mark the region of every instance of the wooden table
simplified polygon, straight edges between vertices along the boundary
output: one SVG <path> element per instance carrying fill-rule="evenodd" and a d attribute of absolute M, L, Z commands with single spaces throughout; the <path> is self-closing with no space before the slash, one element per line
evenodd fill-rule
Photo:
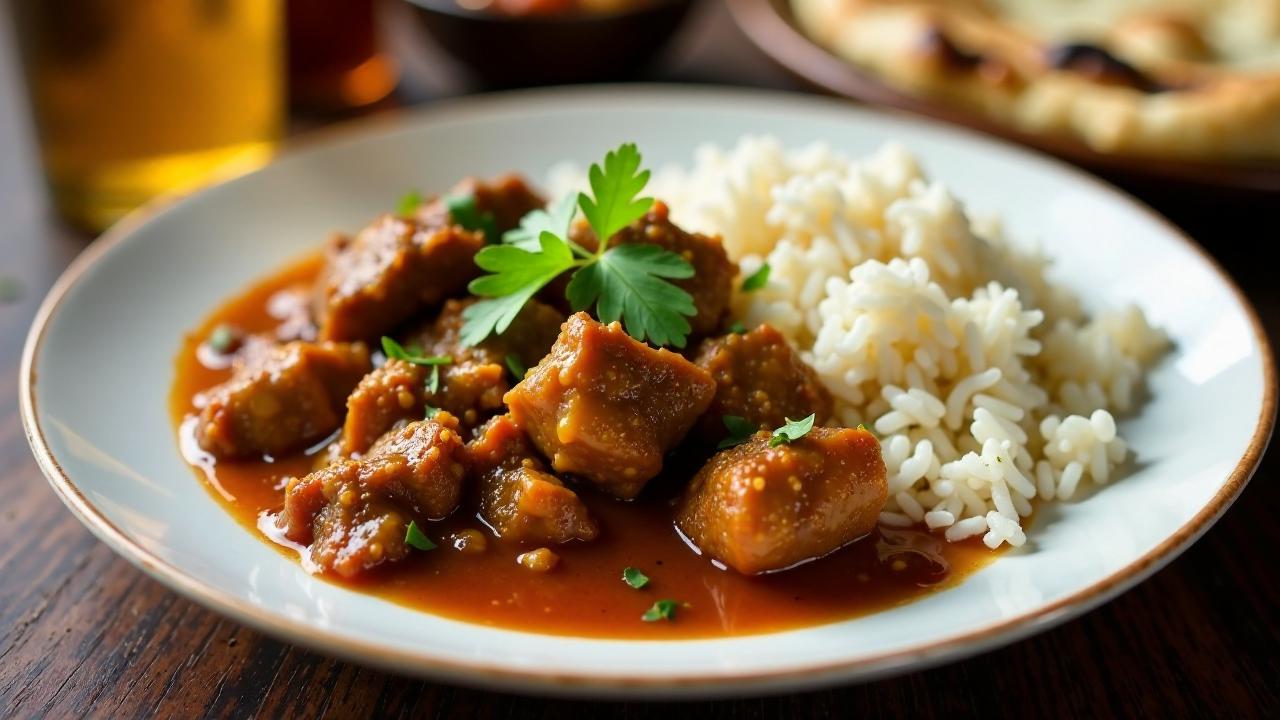
<path fill-rule="evenodd" d="M 1280 458 L 1272 452 L 1235 507 L 1182 557 L 1134 590 L 1064 627 L 969 660 L 881 682 L 793 696 L 692 705 L 578 703 L 520 697 L 402 678 L 338 661 L 275 641 L 189 603 L 140 573 L 93 538 L 56 499 L 30 456 L 17 411 L 17 375 L 22 342 L 39 301 L 60 271 L 87 241 L 49 220 L 11 76 L 0 61 L 0 275 L 19 279 L 21 297 L 0 306 L 0 705 L 0 716 L 303 716 L 662 717 L 685 712 L 705 718 L 818 717 L 858 715 L 935 716 L 976 713 L 1005 715 L 1264 716 L 1280 715 L 1280 575 L 1279 568 Z M 1280 274 L 1258 254 L 1280 240 L 1278 199 L 1207 199 L 1192 193 L 1149 194 L 1145 196 L 1216 254 L 1256 304 L 1273 339 L 1280 335 Z M 656 72 L 658 77 L 786 86 L 786 81 L 740 40 L 718 8 L 706 10 Z M 449 75 L 417 55 L 410 62 L 412 95 L 448 91 Z M 1211 423 L 1214 418 L 1199 416 L 1186 422 Z M 92 371 L 92 352 L 86 352 L 86 371 Z"/>

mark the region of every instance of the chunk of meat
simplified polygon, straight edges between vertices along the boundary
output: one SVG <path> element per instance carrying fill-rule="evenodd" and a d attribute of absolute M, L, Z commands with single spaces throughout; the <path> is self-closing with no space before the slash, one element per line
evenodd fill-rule
<path fill-rule="evenodd" d="M 428 386 L 433 369 L 393 359 L 364 378 L 348 400 L 341 450 L 346 455 L 362 453 L 379 437 L 399 421 L 421 417 L 427 405 L 449 411 L 460 419 L 464 428 L 472 428 L 503 407 L 502 398 L 513 383 L 505 359 L 511 354 L 526 367 L 534 365 L 546 354 L 555 340 L 563 318 L 555 309 L 534 301 L 529 302 L 504 334 L 490 337 L 475 347 L 464 347 L 459 339 L 463 310 L 476 300 L 449 300 L 436 320 L 407 336 L 404 345 L 421 349 L 423 354 L 452 357 L 454 362 L 439 368 L 438 391 L 433 393 Z"/>
<path fill-rule="evenodd" d="M 374 340 L 389 332 L 420 311 L 464 290 L 469 281 L 480 273 L 472 258 L 485 244 L 483 233 L 468 231 L 453 225 L 433 226 L 385 214 L 352 238 L 336 235 L 329 243 L 325 267 L 316 285 L 315 314 L 319 328 L 318 337 L 325 340 Z"/>
<path fill-rule="evenodd" d="M 864 429 L 815 428 L 801 439 L 771 448 L 768 433 L 758 433 L 747 443 L 718 453 L 696 475 L 677 509 L 676 525 L 702 552 L 746 575 L 784 569 L 831 552 L 872 531 L 887 497 L 885 468 L 878 440 Z"/>
<path fill-rule="evenodd" d="M 450 515 L 460 502 L 465 472 L 465 447 L 458 432 L 456 418 L 442 412 L 436 419 L 413 422 L 379 440 L 364 458 L 357 460 L 342 459 L 287 484 L 280 522 L 290 540 L 309 546 L 311 560 L 322 569 L 350 578 L 385 562 L 400 560 L 409 552 L 404 538 L 410 521 L 436 519 Z"/>
<path fill-rule="evenodd" d="M 736 264 L 730 260 L 719 238 L 685 231 L 670 221 L 668 205 L 656 200 L 650 210 L 642 217 L 621 230 L 610 241 L 611 247 L 623 244 L 654 244 L 680 255 L 693 266 L 695 274 L 689 278 L 669 281 L 691 294 L 697 314 L 689 320 L 691 326 L 690 341 L 711 335 L 721 330 L 729 309 L 733 282 L 738 272 Z M 586 222 L 581 220 L 573 224 L 570 233 L 571 239 L 591 251 L 598 247 L 598 240 Z M 552 284 L 550 292 L 563 299 L 567 276 Z"/>
<path fill-rule="evenodd" d="M 535 446 L 551 460 L 554 471 L 584 476 L 619 498 L 632 498 L 661 470 L 664 454 L 682 439 L 712 400 L 716 385 L 707 373 L 679 355 L 662 349 L 656 350 L 627 336 L 618 322 L 605 326 L 581 312 L 567 319 L 552 350 L 505 398 L 514 421 L 526 430 Z"/>
<path fill-rule="evenodd" d="M 456 185 L 446 196 L 469 196 L 474 198 L 477 212 L 493 214 L 496 230 L 500 233 L 516 227 L 523 216 L 534 209 L 542 209 L 545 205 L 545 199 L 530 188 L 522 176 L 509 172 L 486 182 L 475 178 L 467 178 Z M 421 223 L 437 226 L 454 223 L 457 219 L 451 218 L 443 197 L 437 197 L 421 205 L 415 212 L 415 216 Z"/>
<path fill-rule="evenodd" d="M 336 455 L 348 457 L 363 454 L 384 434 L 390 430 L 399 422 L 422 417 L 425 411 L 425 382 L 429 370 L 401 360 L 391 360 L 365 376 L 347 398 L 347 412 Z"/>
<path fill-rule="evenodd" d="M 713 445 L 727 435 L 722 418 L 727 415 L 741 416 L 759 428 L 772 429 L 782 426 L 787 418 L 800 419 L 816 413 L 816 424 L 826 424 L 832 412 L 832 398 L 811 367 L 803 361 L 783 336 L 772 326 L 764 324 L 744 334 L 731 334 L 703 341 L 693 361 L 709 373 L 717 385 L 716 395 L 707 412 L 698 423 L 698 435 L 708 444 Z"/>
<path fill-rule="evenodd" d="M 472 475 L 479 478 L 480 516 L 499 538 L 512 541 L 542 544 L 594 539 L 598 534 L 598 526 L 579 497 L 556 477 L 548 472 L 530 447 L 523 432 L 507 414 L 492 419 L 478 431 L 477 436 L 468 446 Z"/>
<path fill-rule="evenodd" d="M 260 341 L 249 342 L 233 362 L 233 374 L 230 379 L 206 391 L 196 427 L 196 437 L 201 447 L 219 458 L 241 458 L 260 454 L 280 455 L 302 448 L 323 438 L 342 424 L 343 400 L 370 367 L 370 354 L 363 344 L 291 342 L 281 345 Z"/>

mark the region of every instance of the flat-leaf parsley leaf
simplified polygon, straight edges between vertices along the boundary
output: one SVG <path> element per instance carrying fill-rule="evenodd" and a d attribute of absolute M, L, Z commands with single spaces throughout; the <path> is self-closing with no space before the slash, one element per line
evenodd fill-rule
<path fill-rule="evenodd" d="M 528 300 L 545 285 L 576 265 L 573 253 L 565 242 L 551 233 L 544 230 L 539 239 L 540 247 L 539 252 L 533 252 L 511 245 L 501 245 L 486 247 L 476 254 L 475 263 L 492 274 L 472 280 L 468 287 L 471 293 L 486 298 L 467 307 L 463 312 L 464 324 L 459 337 L 465 345 L 474 346 L 493 333 L 500 334 L 506 330 Z"/>
<path fill-rule="evenodd" d="M 484 299 L 465 309 L 461 341 L 474 346 L 493 333 L 503 333 L 532 296 L 564 272 L 573 273 L 565 292 L 575 310 L 585 310 L 595 305 L 597 317 L 605 322 L 621 321 L 630 336 L 656 344 L 684 347 L 691 326 L 686 318 L 697 314 L 691 295 L 668 280 L 692 278 L 695 269 L 684 258 L 654 244 L 642 243 L 608 246 L 613 235 L 649 210 L 653 199 L 638 197 L 649 177 L 648 170 L 640 171 L 640 155 L 634 144 L 625 144 L 606 155 L 603 165 L 593 164 L 588 177 L 593 195 L 579 194 L 577 203 L 597 237 L 597 249 L 590 251 L 567 239 L 568 224 L 572 216 L 568 204 L 558 204 L 551 212 L 522 221 L 521 230 L 502 245 L 484 248 L 476 256 L 476 265 L 491 273 L 471 282 L 468 290 Z M 530 236 L 535 229 L 539 231 L 536 249 Z"/>
<path fill-rule="evenodd" d="M 536 209 L 528 213 L 520 220 L 519 227 L 507 231 L 502 238 L 503 243 L 512 245 L 531 252 L 536 252 L 540 249 L 539 238 L 543 232 L 549 232 L 558 237 L 567 238 L 571 222 L 577 209 L 577 197 L 568 193 L 547 210 Z"/>
<path fill-rule="evenodd" d="M 578 197 L 579 205 L 603 248 L 614 234 L 649 210 L 653 202 L 652 198 L 638 198 L 647 183 L 650 175 L 648 170 L 639 171 L 641 156 L 634 144 L 628 143 L 607 154 L 602 165 L 593 164 L 587 174 L 593 198 L 581 192 Z"/>
<path fill-rule="evenodd" d="M 793 420 L 786 418 L 785 424 L 773 432 L 769 444 L 771 448 L 779 445 L 792 442 L 806 436 L 812 429 L 817 414 L 812 414 L 800 420 Z"/>
<path fill-rule="evenodd" d="M 618 246 L 601 255 L 598 261 L 583 268 L 575 274 L 566 289 L 566 295 L 575 311 L 590 308 L 594 303 L 600 321 L 607 323 L 622 320 L 628 334 L 640 340 L 648 339 L 657 345 L 684 346 L 691 327 L 685 316 L 694 316 L 696 312 L 692 296 L 663 278 L 685 279 L 695 274 L 692 266 L 681 257 L 656 245 L 644 244 L 628 244 Z"/>

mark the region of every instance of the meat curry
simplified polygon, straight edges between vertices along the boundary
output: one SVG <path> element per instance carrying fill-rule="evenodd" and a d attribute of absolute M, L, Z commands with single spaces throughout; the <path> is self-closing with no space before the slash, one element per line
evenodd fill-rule
<path fill-rule="evenodd" d="M 602 197 L 580 199 L 584 217 L 569 222 L 559 236 L 577 270 L 545 269 L 541 283 L 526 283 L 513 301 L 483 282 L 535 266 L 556 237 L 538 225 L 574 214 L 547 205 L 519 176 L 467 181 L 443 197 L 411 200 L 352 236 L 334 235 L 320 255 L 269 277 L 216 311 L 183 345 L 172 403 L 183 451 L 234 515 L 320 576 L 444 615 L 519 629 L 596 636 L 681 637 L 759 632 L 840 619 L 901 603 L 954 582 L 992 556 L 985 548 L 943 542 L 922 531 L 877 527 L 887 488 L 879 442 L 866 429 L 830 426 L 833 399 L 783 336 L 768 325 L 744 329 L 728 317 L 738 271 L 716 237 L 687 232 L 673 223 L 661 201 L 635 201 L 626 223 L 599 221 Z M 667 315 L 640 307 L 646 298 L 612 295 L 609 276 L 635 257 L 653 273 L 629 277 L 671 298 Z M 594 266 L 600 278 L 593 303 L 580 301 Z M 488 276 L 505 253 L 524 265 Z"/>

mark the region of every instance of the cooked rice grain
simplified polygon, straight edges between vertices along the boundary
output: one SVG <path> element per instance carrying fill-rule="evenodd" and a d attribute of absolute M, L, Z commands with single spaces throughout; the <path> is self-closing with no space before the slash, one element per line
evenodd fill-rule
<path fill-rule="evenodd" d="M 1140 393 L 1144 371 L 1169 345 L 1165 334 L 1149 325 L 1138 307 L 1114 308 L 1086 318 L 1078 296 L 1047 277 L 1047 257 L 1005 242 L 995 221 L 974 222 L 946 187 L 927 178 L 911 153 L 893 144 L 856 163 L 820 144 L 787 152 L 774 137 L 745 137 L 731 150 L 710 146 L 698 149 L 692 169 L 667 168 L 655 175 L 651 191 L 671 204 L 673 219 L 689 229 L 718 234 L 746 275 L 767 261 L 772 269 L 767 287 L 735 297 L 735 315 L 748 325 L 769 322 L 794 342 L 835 396 L 838 422 L 851 427 L 863 422 L 880 435 L 888 472 L 889 499 L 880 522 L 894 526 L 924 525 L 954 542 L 979 535 L 989 548 L 1026 542 L 1021 520 L 1032 512 L 1032 501 L 1071 500 L 1085 483 L 1107 483 L 1128 452 L 1111 413 L 1132 411 Z M 552 186 L 561 193 L 583 186 L 581 171 L 563 168 L 553 173 Z"/>

